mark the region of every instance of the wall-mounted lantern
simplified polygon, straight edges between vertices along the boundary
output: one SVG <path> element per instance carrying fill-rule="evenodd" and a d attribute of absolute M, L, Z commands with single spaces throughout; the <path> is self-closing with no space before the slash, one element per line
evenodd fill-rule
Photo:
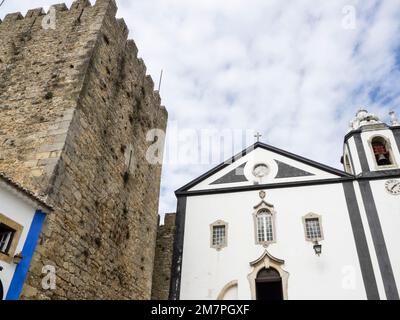
<path fill-rule="evenodd" d="M 318 243 L 318 242 L 317 240 L 314 244 L 313 248 L 315 252 L 316 255 L 320 256 L 320 255 L 322 251 L 322 245 Z"/>

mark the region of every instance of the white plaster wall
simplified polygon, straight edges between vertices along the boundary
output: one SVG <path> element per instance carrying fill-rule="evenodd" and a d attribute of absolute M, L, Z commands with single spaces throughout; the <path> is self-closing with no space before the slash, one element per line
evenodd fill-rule
<path fill-rule="evenodd" d="M 382 229 L 388 253 L 390 259 L 398 290 L 400 289 L 400 252 L 399 248 L 400 238 L 400 195 L 393 195 L 387 192 L 385 188 L 385 182 L 388 180 L 376 180 L 370 182 Z"/>
<path fill-rule="evenodd" d="M 284 269 L 289 272 L 288 289 L 288 299 L 365 299 L 366 296 L 343 189 L 341 184 L 325 185 L 266 190 L 266 201 L 273 204 L 276 210 L 276 243 L 269 246 L 268 251 L 277 258 L 285 260 Z M 253 216 L 253 207 L 261 201 L 257 190 L 238 193 L 231 193 L 188 197 L 187 202 L 182 269 L 181 299 L 215 299 L 224 285 L 233 280 L 238 280 L 238 299 L 251 299 L 250 288 L 247 276 L 252 270 L 248 263 L 261 256 L 264 251 L 263 247 L 255 244 Z M 305 240 L 302 217 L 309 212 L 321 214 L 325 238 L 322 242 L 322 256 L 316 256 L 312 247 L 312 243 Z M 210 248 L 210 223 L 220 219 L 229 223 L 228 234 L 228 246 L 220 251 Z"/>
<path fill-rule="evenodd" d="M 400 163 L 400 152 L 397 146 L 397 144 L 392 131 L 389 129 L 385 129 L 383 130 L 365 131 L 361 133 L 361 136 L 366 155 L 369 167 L 371 171 L 377 171 L 376 163 L 375 161 L 373 152 L 369 143 L 370 139 L 375 136 L 382 136 L 388 139 L 390 143 L 392 150 L 392 155 L 394 159 L 395 165 L 397 168 Z M 386 168 L 381 168 L 384 169 Z"/>
<path fill-rule="evenodd" d="M 7 188 L 0 184 L 0 213 L 1 213 L 24 227 L 23 228 L 16 250 L 16 253 L 21 252 L 24 244 L 31 224 L 34 216 L 35 210 L 34 206 L 25 201 L 13 191 Z M 16 265 L 12 263 L 10 264 L 0 260 L 0 264 L 3 268 L 3 271 L 0 272 L 0 278 L 3 284 L 5 292 L 4 293 L 4 297 L 6 296 L 12 278 L 15 271 Z"/>

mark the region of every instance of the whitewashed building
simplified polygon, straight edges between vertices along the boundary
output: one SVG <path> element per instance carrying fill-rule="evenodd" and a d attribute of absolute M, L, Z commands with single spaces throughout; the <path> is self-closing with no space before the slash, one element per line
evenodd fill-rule
<path fill-rule="evenodd" d="M 344 138 L 343 155 L 344 172 L 259 142 L 176 191 L 178 201 L 170 298 L 177 299 L 399 299 L 400 271 L 400 174 L 400 124 L 395 115 L 391 113 L 391 124 L 387 125 L 365 110 L 360 110 L 351 124 L 351 128 Z"/>
<path fill-rule="evenodd" d="M 13 300 L 18 299 L 22 290 L 30 264 L 42 227 L 46 214 L 51 211 L 51 207 L 46 204 L 44 200 L 29 191 L 13 181 L 0 172 L 0 300 Z"/>

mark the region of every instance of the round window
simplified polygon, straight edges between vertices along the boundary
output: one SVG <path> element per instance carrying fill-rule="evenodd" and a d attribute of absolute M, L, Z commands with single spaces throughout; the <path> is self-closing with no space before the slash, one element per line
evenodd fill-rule
<path fill-rule="evenodd" d="M 269 170 L 268 166 L 265 164 L 258 164 L 254 166 L 253 170 L 253 174 L 255 177 L 260 178 L 266 176 L 268 174 Z"/>

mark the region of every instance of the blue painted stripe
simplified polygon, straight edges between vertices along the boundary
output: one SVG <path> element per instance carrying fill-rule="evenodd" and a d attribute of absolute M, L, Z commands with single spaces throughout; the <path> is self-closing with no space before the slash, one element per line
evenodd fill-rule
<path fill-rule="evenodd" d="M 17 266 L 10 285 L 6 298 L 6 300 L 18 300 L 20 296 L 29 268 L 36 246 L 43 225 L 46 215 L 40 210 L 36 210 L 33 220 L 26 239 L 22 252 L 23 259 L 21 261 Z"/>

